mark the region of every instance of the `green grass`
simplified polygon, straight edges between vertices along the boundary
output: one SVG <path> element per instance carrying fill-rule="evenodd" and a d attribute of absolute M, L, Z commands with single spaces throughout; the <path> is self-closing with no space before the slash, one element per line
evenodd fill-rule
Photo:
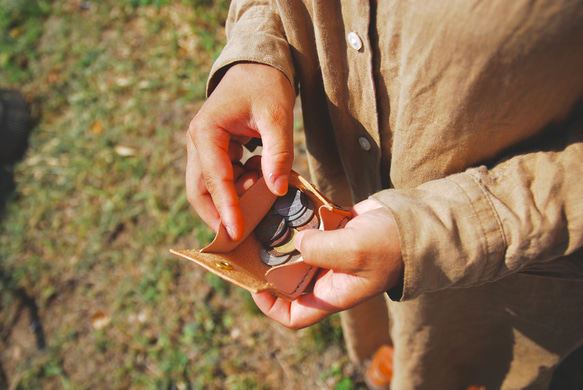
<path fill-rule="evenodd" d="M 208 70 L 223 46 L 227 1 L 191 0 L 50 1 L 0 0 L 0 88 L 16 88 L 27 97 L 37 121 L 26 156 L 13 170 L 15 189 L 10 193 L 0 223 L 0 387 L 58 389 L 122 388 L 157 389 L 276 389 L 283 380 L 300 388 L 345 388 L 358 374 L 344 374 L 344 367 L 350 367 L 344 354 L 337 316 L 311 329 L 295 332 L 284 329 L 259 314 L 247 293 L 168 253 L 169 248 L 199 248 L 213 236 L 192 211 L 184 196 L 185 132 L 188 123 L 202 103 Z M 40 350 L 30 329 L 29 313 L 38 313 L 47 346 Z"/>

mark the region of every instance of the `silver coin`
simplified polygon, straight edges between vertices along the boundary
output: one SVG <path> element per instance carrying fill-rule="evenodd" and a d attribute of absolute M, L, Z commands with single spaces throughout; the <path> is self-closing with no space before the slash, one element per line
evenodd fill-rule
<path fill-rule="evenodd" d="M 272 243 L 285 236 L 289 229 L 284 218 L 282 216 L 275 214 L 269 214 L 261 220 L 257 226 L 254 231 L 255 235 L 260 242 L 267 245 L 272 245 Z"/>
<path fill-rule="evenodd" d="M 283 264 L 288 261 L 291 257 L 291 254 L 278 255 L 274 255 L 270 254 L 267 248 L 261 246 L 259 254 L 262 261 L 264 263 L 269 266 L 274 266 Z"/>
<path fill-rule="evenodd" d="M 302 259 L 300 252 L 296 251 L 291 254 L 290 259 L 286 262 L 288 263 L 292 263 Z"/>
<path fill-rule="evenodd" d="M 289 187 L 286 195 L 277 198 L 274 204 L 273 209 L 276 214 L 283 216 L 287 220 L 292 219 L 296 216 L 300 214 L 305 210 L 307 201 L 307 195 L 297 188 L 293 187 Z"/>
<path fill-rule="evenodd" d="M 306 206 L 302 213 L 292 218 L 285 218 L 289 226 L 293 228 L 297 228 L 302 226 L 306 224 L 311 221 L 315 214 L 313 202 L 307 197 Z"/>
<path fill-rule="evenodd" d="M 281 237 L 264 244 L 266 246 L 271 247 L 275 247 L 280 246 L 292 239 L 294 235 L 294 230 L 288 227 L 285 232 Z"/>
<path fill-rule="evenodd" d="M 319 229 L 320 225 L 320 221 L 318 216 L 317 213 L 314 213 L 311 219 L 305 224 L 296 228 L 298 230 L 296 231 L 301 231 L 309 229 Z"/>

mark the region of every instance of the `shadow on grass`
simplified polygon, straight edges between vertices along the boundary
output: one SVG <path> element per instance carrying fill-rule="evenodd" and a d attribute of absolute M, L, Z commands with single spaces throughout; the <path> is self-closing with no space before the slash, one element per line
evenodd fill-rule
<path fill-rule="evenodd" d="M 14 164 L 21 160 L 25 153 L 28 145 L 28 140 L 31 130 L 36 126 L 39 118 L 31 117 L 30 106 L 18 91 L 0 89 L 0 223 L 7 212 L 6 207 L 16 188 L 14 177 Z M 24 310 L 28 311 L 30 330 L 35 335 L 37 348 L 42 351 L 46 346 L 44 331 L 39 317 L 37 304 L 33 298 L 28 295 L 24 289 L 15 285 L 8 270 L 6 270 L 0 254 L 0 285 L 4 294 L 11 294 L 14 298 L 17 306 L 8 320 L 0 328 L 0 337 L 3 344 L 6 340 L 11 330 Z M 8 384 L 7 374 L 0 363 L 0 387 L 5 389 Z"/>
<path fill-rule="evenodd" d="M 28 140 L 31 130 L 38 122 L 40 115 L 36 118 L 32 117 L 30 106 L 20 92 L 14 90 L 4 89 L 0 89 L 0 221 L 4 214 L 6 205 L 15 188 L 13 169 L 14 164 L 22 159 L 28 146 Z"/>

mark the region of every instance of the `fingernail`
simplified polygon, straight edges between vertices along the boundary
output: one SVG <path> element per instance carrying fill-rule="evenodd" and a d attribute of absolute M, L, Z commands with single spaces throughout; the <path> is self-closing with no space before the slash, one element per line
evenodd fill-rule
<path fill-rule="evenodd" d="M 270 174 L 270 179 L 272 183 L 272 187 L 275 194 L 281 196 L 285 195 L 287 191 L 288 180 L 288 176 L 286 175 L 280 175 L 276 177 L 274 174 Z"/>
<path fill-rule="evenodd" d="M 235 230 L 230 226 L 225 226 L 225 227 L 229 236 L 233 241 L 237 241 L 237 238 Z"/>
<path fill-rule="evenodd" d="M 301 245 L 301 243 L 302 239 L 305 232 L 299 231 L 299 232 L 295 234 L 294 241 L 294 245 L 299 252 Z"/>

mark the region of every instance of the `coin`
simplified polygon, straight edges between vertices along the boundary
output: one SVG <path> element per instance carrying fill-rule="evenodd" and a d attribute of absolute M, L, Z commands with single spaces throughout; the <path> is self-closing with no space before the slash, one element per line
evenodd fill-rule
<path fill-rule="evenodd" d="M 289 230 L 285 220 L 282 216 L 275 214 L 269 214 L 261 220 L 257 226 L 254 231 L 257 238 L 261 243 L 271 246 L 273 242 L 275 242 L 286 234 Z"/>
<path fill-rule="evenodd" d="M 275 213 L 282 216 L 287 220 L 292 219 L 296 216 L 304 211 L 307 203 L 307 195 L 297 188 L 293 187 L 289 187 L 286 195 L 277 198 L 274 204 L 273 209 Z"/>
<path fill-rule="evenodd" d="M 294 242 L 294 238 L 296 233 L 296 229 L 290 229 L 291 233 L 289 239 L 281 245 L 273 247 L 273 250 L 277 253 L 284 254 L 288 254 L 294 252 L 296 249 Z"/>
<path fill-rule="evenodd" d="M 297 227 L 297 231 L 301 231 L 309 229 L 319 229 L 320 225 L 320 221 L 318 216 L 317 213 L 314 213 L 311 219 L 305 224 Z"/>
<path fill-rule="evenodd" d="M 301 253 L 297 251 L 290 254 L 290 259 L 286 262 L 289 264 L 290 264 L 297 261 L 302 259 Z"/>
<path fill-rule="evenodd" d="M 288 225 L 293 228 L 297 228 L 302 226 L 306 224 L 311 221 L 315 214 L 313 202 L 307 197 L 306 206 L 302 213 L 297 215 L 292 218 L 286 218 Z"/>
<path fill-rule="evenodd" d="M 270 266 L 274 266 L 278 265 L 283 264 L 288 261 L 291 257 L 291 254 L 277 255 L 270 254 L 267 249 L 268 248 L 262 247 L 261 247 L 259 252 L 262 262 Z"/>
<path fill-rule="evenodd" d="M 282 245 L 292 238 L 293 230 L 294 229 L 287 228 L 286 231 L 281 237 L 264 244 L 265 245 L 271 247 L 281 246 Z"/>

